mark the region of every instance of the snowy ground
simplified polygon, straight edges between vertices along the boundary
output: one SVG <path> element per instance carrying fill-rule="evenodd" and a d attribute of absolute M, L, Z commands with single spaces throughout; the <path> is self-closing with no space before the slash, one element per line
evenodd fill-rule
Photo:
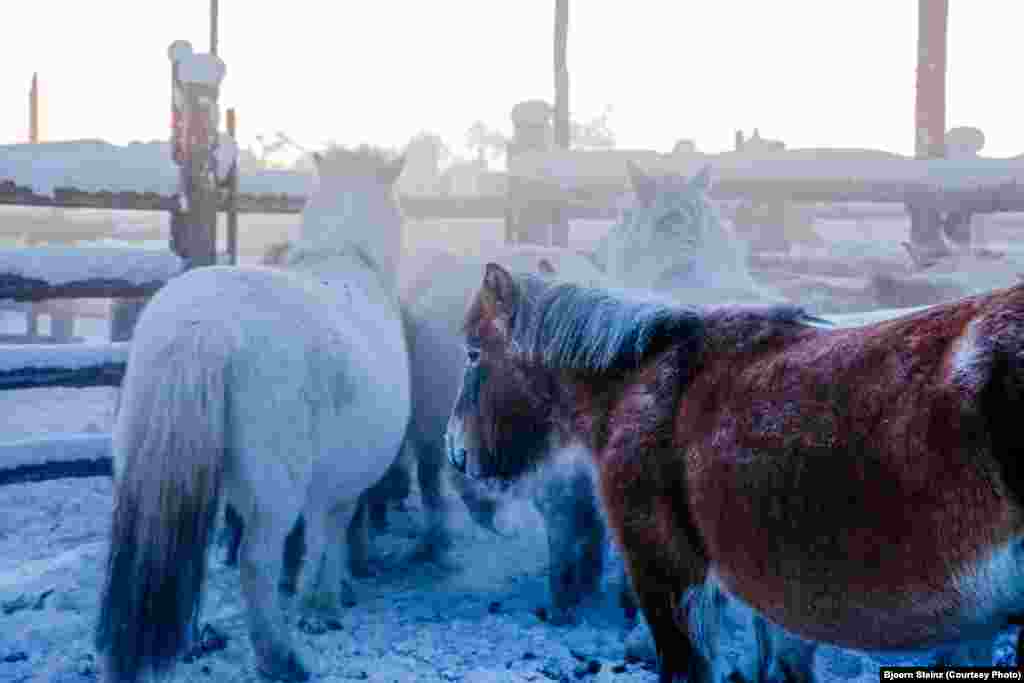
<path fill-rule="evenodd" d="M 390 569 L 358 584 L 359 604 L 347 611 L 340 631 L 299 636 L 321 681 L 369 680 L 382 681 L 612 681 L 653 683 L 657 678 L 649 665 L 626 661 L 625 640 L 629 628 L 613 601 L 614 584 L 603 599 L 592 604 L 576 627 L 554 627 L 539 619 L 536 609 L 547 604 L 545 539 L 538 515 L 526 505 L 514 505 L 505 511 L 502 525 L 517 532 L 511 540 L 498 539 L 473 526 L 460 508 L 454 571 L 427 565 L 405 565 L 394 559 L 410 547 L 418 513 L 415 494 L 407 512 L 391 511 L 392 531 L 376 539 L 376 551 Z M 111 480 L 100 478 L 0 487 L 0 681 L 14 683 L 84 683 L 95 680 L 97 667 L 91 642 L 111 507 Z M 237 571 L 223 566 L 221 549 L 215 547 L 203 620 L 228 636 L 227 648 L 179 665 L 172 681 L 258 682 L 247 634 Z M 113 389 L 31 390 L 0 394 L 0 427 L 6 437 L 24 437 L 49 431 L 107 430 L 111 426 Z M 814 662 L 820 680 L 877 681 L 880 662 L 859 654 L 823 647 Z M 1014 631 L 1008 631 L 997 653 L 997 662 L 1011 664 Z M 925 654 L 900 663 L 930 663 Z"/>

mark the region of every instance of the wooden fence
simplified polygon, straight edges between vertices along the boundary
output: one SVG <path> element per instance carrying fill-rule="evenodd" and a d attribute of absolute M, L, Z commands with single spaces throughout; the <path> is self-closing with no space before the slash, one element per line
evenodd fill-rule
<path fill-rule="evenodd" d="M 843 178 L 823 171 L 824 167 L 813 163 L 799 165 L 720 167 L 713 197 L 723 200 L 768 198 L 831 204 L 816 211 L 838 217 L 856 216 L 857 210 L 835 210 L 835 202 L 871 202 L 892 204 L 894 214 L 906 205 L 924 202 L 941 209 L 979 212 L 1024 211 L 1024 161 L 989 162 L 977 160 L 967 178 L 953 178 L 956 163 L 934 162 L 928 168 L 909 160 L 890 165 L 888 177 L 873 178 L 869 172 Z M 136 298 L 149 296 L 186 267 L 186 262 L 170 251 L 35 248 L 0 251 L 0 300 L 29 301 L 80 298 Z M 401 197 L 403 212 L 412 219 L 508 218 L 525 203 L 548 204 L 570 218 L 614 218 L 617 212 L 613 200 L 629 190 L 621 172 L 575 179 L 571 157 L 567 167 L 541 163 L 534 170 L 522 172 L 508 197 Z M 119 386 L 129 351 L 126 342 L 98 345 L 7 345 L 0 348 L 0 390 L 52 387 Z M 57 478 L 111 474 L 109 435 L 73 434 L 0 445 L 0 485 Z M 116 192 L 86 192 L 71 188 L 58 188 L 48 197 L 12 182 L 1 182 L 0 205 L 69 208 L 165 211 L 177 208 L 177 199 L 152 193 Z M 232 205 L 220 204 L 219 210 L 237 209 L 241 213 L 296 213 L 302 210 L 304 197 L 275 194 L 253 195 L 235 194 Z"/>
<path fill-rule="evenodd" d="M 180 258 L 168 251 L 85 248 L 34 248 L 0 250 L 0 298 L 21 301 L 82 298 L 136 298 L 150 295 L 182 271 L 184 264 Z M 129 342 L 102 344 L 0 345 L 0 391 L 33 388 L 119 386 L 125 371 L 129 350 Z M 0 485 L 69 477 L 110 475 L 109 435 L 83 434 L 44 438 L 0 445 Z"/>

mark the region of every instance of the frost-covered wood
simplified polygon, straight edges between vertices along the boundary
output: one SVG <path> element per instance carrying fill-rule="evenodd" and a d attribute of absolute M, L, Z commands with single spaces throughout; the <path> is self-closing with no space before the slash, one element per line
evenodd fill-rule
<path fill-rule="evenodd" d="M 69 387 L 119 386 L 123 377 L 129 353 L 129 342 L 109 344 L 33 344 L 0 346 L 0 390 L 64 386 Z"/>
<path fill-rule="evenodd" d="M 640 155 L 637 163 L 651 172 L 676 172 L 691 176 L 709 164 L 717 181 L 711 195 L 716 198 L 765 197 L 789 198 L 795 201 L 928 203 L 942 209 L 951 208 L 981 212 L 1024 210 L 1024 157 L 1005 159 L 968 158 L 923 160 L 864 150 L 790 150 L 754 155 L 731 152 L 715 155 Z M 550 199 L 585 200 L 622 192 L 629 187 L 625 162 L 637 155 L 628 151 L 526 151 L 509 159 L 509 174 L 532 186 L 545 188 Z"/>
<path fill-rule="evenodd" d="M 105 476 L 112 476 L 111 439 L 108 433 L 73 433 L 69 434 L 53 434 L 40 438 L 0 444 L 0 486 L 58 479 Z"/>
<path fill-rule="evenodd" d="M 183 265 L 180 258 L 169 251 L 163 251 L 119 248 L 72 248 L 42 247 L 0 250 L 0 299 L 27 301 L 61 298 L 139 297 L 150 295 L 182 271 Z"/>

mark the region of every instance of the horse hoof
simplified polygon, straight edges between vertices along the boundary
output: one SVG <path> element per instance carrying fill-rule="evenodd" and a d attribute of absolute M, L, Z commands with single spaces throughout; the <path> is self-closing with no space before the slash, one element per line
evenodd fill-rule
<path fill-rule="evenodd" d="M 269 680 L 291 682 L 301 682 L 310 680 L 310 672 L 297 653 L 293 651 L 282 657 L 269 657 L 259 663 L 258 668 L 260 675 L 264 678 Z"/>
<path fill-rule="evenodd" d="M 631 660 L 648 663 L 657 663 L 657 652 L 653 637 L 645 622 L 641 621 L 626 635 L 625 646 L 626 657 Z"/>
<path fill-rule="evenodd" d="M 352 607 L 357 604 L 357 600 L 355 591 L 352 585 L 347 581 L 343 581 L 342 583 L 339 600 L 340 604 L 344 607 Z"/>
<path fill-rule="evenodd" d="M 548 618 L 548 623 L 557 626 L 573 626 L 578 624 L 578 618 L 575 607 L 562 607 L 552 606 Z"/>
<path fill-rule="evenodd" d="M 456 566 L 450 562 L 447 556 L 447 551 L 454 545 L 448 534 L 434 534 L 428 533 L 416 546 L 408 556 L 407 561 L 411 564 L 421 564 L 428 563 L 437 565 L 444 569 L 453 570 Z"/>
<path fill-rule="evenodd" d="M 337 617 L 325 615 L 304 615 L 298 620 L 297 627 L 303 633 L 314 636 L 322 635 L 330 631 L 338 631 L 343 629 L 341 621 Z"/>
<path fill-rule="evenodd" d="M 360 578 L 368 578 L 376 576 L 380 574 L 380 568 L 376 566 L 374 562 L 370 560 L 350 561 L 350 571 L 353 576 Z"/>

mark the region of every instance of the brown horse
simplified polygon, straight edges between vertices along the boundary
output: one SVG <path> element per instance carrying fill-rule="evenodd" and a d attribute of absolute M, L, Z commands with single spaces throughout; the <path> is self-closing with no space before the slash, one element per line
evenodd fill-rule
<path fill-rule="evenodd" d="M 778 633 L 756 637 L 769 663 L 788 678 L 809 678 L 814 640 L 869 651 L 910 651 L 990 637 L 1024 606 L 1024 451 L 1015 421 L 1024 409 L 1024 285 L 937 306 L 911 315 L 859 328 L 827 329 L 794 306 L 695 308 L 510 274 L 490 263 L 464 322 L 468 362 L 447 432 L 448 457 L 457 469 L 501 487 L 540 467 L 558 448 L 576 444 L 588 450 L 597 469 L 605 513 L 625 556 L 631 580 L 657 645 L 663 681 L 710 678 L 703 643 L 711 638 L 724 594 L 753 607 Z M 704 583 L 697 600 L 687 590 Z"/>

